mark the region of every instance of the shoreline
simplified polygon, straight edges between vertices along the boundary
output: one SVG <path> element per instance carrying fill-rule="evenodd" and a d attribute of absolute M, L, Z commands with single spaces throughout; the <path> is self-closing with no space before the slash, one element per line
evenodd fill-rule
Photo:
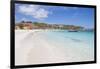
<path fill-rule="evenodd" d="M 80 51 L 82 50 L 74 52 L 76 51 L 74 50 L 78 50 L 76 46 L 76 48 L 70 48 L 68 45 L 68 43 L 66 47 L 60 46 L 59 46 L 56 44 L 50 44 L 48 40 L 44 39 L 44 36 L 40 34 L 42 33 L 39 31 L 45 31 L 43 30 L 16 30 L 15 33 L 16 33 L 15 36 L 15 49 L 16 47 L 15 52 L 15 63 L 16 65 L 20 65 L 35 64 L 41 64 L 54 63 L 69 62 L 73 62 L 82 61 L 80 60 L 84 61 L 88 61 L 90 59 L 90 61 L 94 59 L 91 58 L 91 59 L 89 58 L 83 59 L 85 58 L 79 57 L 76 56 L 80 56 Z M 86 52 L 89 52 L 87 51 L 88 49 L 89 48 L 85 47 L 81 50 L 86 49 Z M 83 57 L 85 57 L 89 54 L 85 54 L 87 55 Z M 85 53 L 84 51 L 83 54 Z"/>

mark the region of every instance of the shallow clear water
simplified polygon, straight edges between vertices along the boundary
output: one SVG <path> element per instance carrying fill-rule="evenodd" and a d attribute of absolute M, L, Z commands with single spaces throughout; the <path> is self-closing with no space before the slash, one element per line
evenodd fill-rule
<path fill-rule="evenodd" d="M 49 32 L 44 32 L 41 34 L 46 41 L 47 42 L 52 46 L 57 48 L 58 47 L 63 48 L 64 51 L 66 55 L 69 59 L 67 60 L 71 61 L 69 60 L 73 61 L 77 61 L 75 62 L 80 61 L 90 61 L 94 60 L 94 32 L 86 32 L 88 31 L 84 32 L 75 32 L 61 31 L 47 31 Z"/>
<path fill-rule="evenodd" d="M 48 42 L 61 44 L 66 45 L 66 41 L 68 45 L 68 42 L 72 43 L 76 43 L 87 44 L 87 46 L 92 47 L 94 46 L 94 32 L 86 32 L 88 31 L 84 32 L 79 32 L 81 31 L 77 32 L 73 32 L 63 31 L 51 31 L 47 32 L 44 32 L 42 33 L 45 37 Z"/>

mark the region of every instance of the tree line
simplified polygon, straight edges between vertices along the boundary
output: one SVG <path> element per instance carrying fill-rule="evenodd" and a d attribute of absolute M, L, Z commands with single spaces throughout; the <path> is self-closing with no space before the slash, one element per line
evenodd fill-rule
<path fill-rule="evenodd" d="M 24 29 L 24 27 L 28 28 L 28 27 L 32 29 L 57 29 L 70 30 L 83 30 L 85 28 L 81 26 L 70 25 L 60 24 L 50 24 L 46 23 L 34 22 L 27 22 L 21 21 L 23 22 L 17 23 L 14 25 L 20 29 Z"/>

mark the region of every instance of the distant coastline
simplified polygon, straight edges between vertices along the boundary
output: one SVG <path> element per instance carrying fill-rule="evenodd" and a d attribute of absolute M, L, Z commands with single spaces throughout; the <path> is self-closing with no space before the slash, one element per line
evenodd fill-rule
<path fill-rule="evenodd" d="M 22 21 L 20 22 L 15 24 L 15 29 L 18 30 L 22 29 L 25 30 L 39 29 L 56 29 L 57 30 L 58 29 L 63 30 L 76 31 L 94 31 L 94 29 L 85 29 L 84 27 L 80 26 L 71 25 L 57 24 L 50 24 L 37 22 L 26 21 Z"/>

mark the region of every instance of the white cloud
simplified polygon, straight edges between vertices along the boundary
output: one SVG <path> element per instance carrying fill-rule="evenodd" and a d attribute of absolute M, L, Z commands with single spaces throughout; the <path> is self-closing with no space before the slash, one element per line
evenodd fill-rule
<path fill-rule="evenodd" d="M 18 11 L 26 15 L 30 15 L 34 13 L 35 11 L 36 13 L 36 10 L 40 7 L 36 5 L 37 6 L 33 5 L 20 5 L 18 10 L 20 10 Z"/>
<path fill-rule="evenodd" d="M 40 8 L 34 15 L 33 13 L 33 17 L 38 19 L 47 18 L 49 13 L 49 12 L 42 8 Z"/>
<path fill-rule="evenodd" d="M 41 20 L 39 19 L 42 19 L 47 18 L 49 14 L 49 10 L 48 12 L 47 10 L 43 8 L 38 5 L 20 5 L 18 8 L 19 12 L 25 14 L 23 15 L 28 15 L 33 17 L 33 18 Z"/>

